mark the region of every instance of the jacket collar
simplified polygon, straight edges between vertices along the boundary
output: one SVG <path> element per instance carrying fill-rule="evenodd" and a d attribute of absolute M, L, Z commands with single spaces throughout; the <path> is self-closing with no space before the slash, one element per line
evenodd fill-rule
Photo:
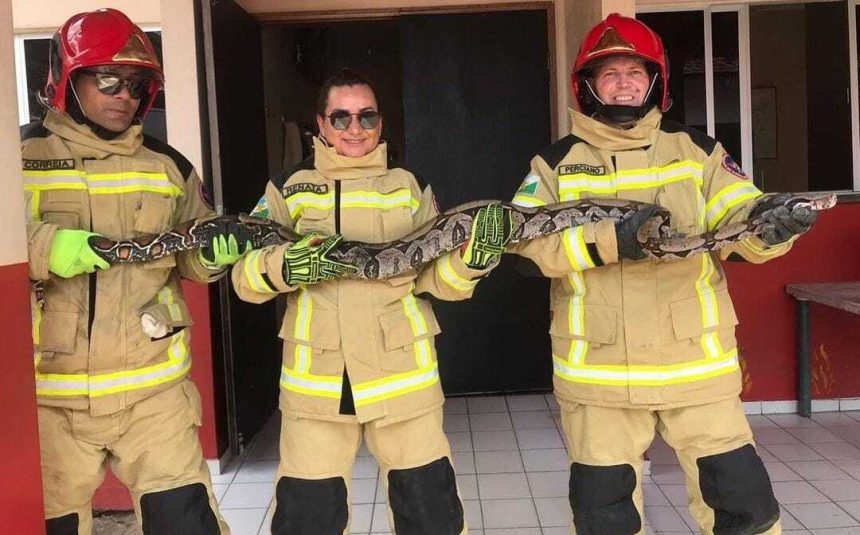
<path fill-rule="evenodd" d="M 92 132 L 91 127 L 76 122 L 67 113 L 60 114 L 52 110 L 49 110 L 43 123 L 45 128 L 75 146 L 76 152 L 85 157 L 92 157 L 100 159 L 115 154 L 126 156 L 132 156 L 139 148 L 143 142 L 142 124 L 134 124 L 116 138 L 108 140 L 102 139 Z"/>
<path fill-rule="evenodd" d="M 662 117 L 661 112 L 655 107 L 632 127 L 628 129 L 618 128 L 589 117 L 575 110 L 569 110 L 572 134 L 599 149 L 618 151 L 646 148 L 656 142 Z"/>
<path fill-rule="evenodd" d="M 381 176 L 387 173 L 387 147 L 385 143 L 381 143 L 372 151 L 366 155 L 358 158 L 347 157 L 337 154 L 334 149 L 325 145 L 319 138 L 314 137 L 314 168 L 327 178 L 335 180 L 339 180 Z"/>

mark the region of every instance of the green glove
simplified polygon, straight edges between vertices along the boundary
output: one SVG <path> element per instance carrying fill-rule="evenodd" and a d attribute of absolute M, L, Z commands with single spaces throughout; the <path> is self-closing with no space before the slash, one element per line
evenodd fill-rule
<path fill-rule="evenodd" d="M 90 237 L 100 235 L 82 230 L 57 230 L 54 236 L 49 258 L 49 270 L 60 277 L 69 278 L 85 273 L 93 273 L 97 268 L 108 269 L 110 264 L 95 253 L 88 243 Z"/>
<path fill-rule="evenodd" d="M 472 269 L 482 270 L 486 268 L 503 254 L 512 237 L 513 229 L 511 214 L 500 204 L 492 203 L 479 209 L 474 218 L 470 238 L 462 252 L 462 257 L 465 264 Z"/>
<path fill-rule="evenodd" d="M 339 234 L 324 238 L 315 234 L 309 234 L 291 246 L 285 253 L 284 257 L 283 272 L 284 280 L 291 285 L 304 284 L 302 285 L 313 284 L 329 280 L 356 272 L 356 268 L 352 265 L 332 260 L 326 255 L 344 239 Z"/>
<path fill-rule="evenodd" d="M 209 269 L 215 270 L 227 266 L 234 264 L 246 253 L 252 249 L 252 245 L 250 241 L 246 241 L 244 250 L 240 250 L 237 240 L 236 235 L 219 235 L 214 237 L 210 246 L 199 249 L 199 258 L 202 264 Z"/>

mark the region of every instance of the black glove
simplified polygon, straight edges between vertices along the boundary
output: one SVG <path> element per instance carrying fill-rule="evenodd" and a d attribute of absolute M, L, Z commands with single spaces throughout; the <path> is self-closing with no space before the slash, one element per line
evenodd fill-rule
<path fill-rule="evenodd" d="M 639 229 L 646 221 L 657 213 L 658 209 L 656 206 L 648 206 L 639 210 L 631 216 L 615 224 L 619 259 L 642 260 L 647 256 L 643 250 L 637 238 L 637 234 Z"/>
<path fill-rule="evenodd" d="M 797 207 L 790 209 L 783 204 L 789 198 L 791 194 L 777 194 L 767 196 L 758 201 L 751 211 L 749 218 L 761 217 L 763 221 L 761 239 L 768 245 L 772 246 L 786 242 L 792 237 L 807 232 L 817 219 L 817 212 L 805 207 Z"/>

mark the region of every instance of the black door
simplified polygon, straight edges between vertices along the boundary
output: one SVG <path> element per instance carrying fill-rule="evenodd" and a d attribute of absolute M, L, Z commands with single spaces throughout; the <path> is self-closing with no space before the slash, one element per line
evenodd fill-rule
<path fill-rule="evenodd" d="M 530 158 L 551 142 L 547 23 L 545 10 L 469 14 L 406 16 L 401 19 L 401 53 L 403 77 L 405 153 L 407 166 L 432 185 L 438 201 L 443 210 L 464 202 L 480 199 L 510 199 L 527 172 Z M 454 303 L 433 302 L 444 333 L 436 340 L 445 393 L 450 394 L 547 390 L 551 383 L 551 365 L 548 333 L 548 280 L 540 278 L 523 278 L 512 266 L 514 258 L 506 256 L 501 264 L 488 278 L 480 283 L 471 301 Z"/>
<path fill-rule="evenodd" d="M 217 205 L 226 213 L 249 212 L 263 192 L 267 181 L 267 161 L 264 116 L 260 24 L 232 0 L 201 0 L 208 89 L 209 129 L 213 181 Z M 220 281 L 213 309 L 213 325 L 216 354 L 221 353 L 226 381 L 224 388 L 230 445 L 235 453 L 240 443 L 251 438 L 274 411 L 277 403 L 281 350 L 277 332 L 275 305 L 273 301 L 261 306 L 240 301 L 232 290 L 228 277 Z"/>

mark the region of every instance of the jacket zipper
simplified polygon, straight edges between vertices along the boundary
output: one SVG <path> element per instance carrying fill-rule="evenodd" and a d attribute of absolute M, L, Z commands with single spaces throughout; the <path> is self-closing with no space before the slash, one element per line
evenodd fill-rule
<path fill-rule="evenodd" d="M 341 181 L 337 180 L 334 181 L 335 191 L 334 217 L 335 223 L 335 233 L 340 234 L 341 219 L 340 208 L 341 186 Z"/>

